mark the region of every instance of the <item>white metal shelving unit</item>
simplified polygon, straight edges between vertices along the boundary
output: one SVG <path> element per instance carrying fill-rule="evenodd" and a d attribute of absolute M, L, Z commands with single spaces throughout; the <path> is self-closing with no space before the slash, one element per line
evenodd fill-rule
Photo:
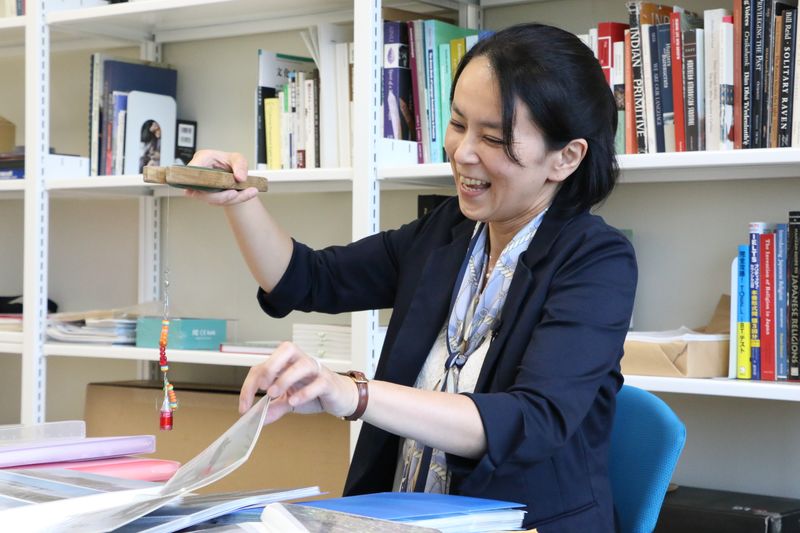
<path fill-rule="evenodd" d="M 22 354 L 22 422 L 43 422 L 47 358 L 100 358 L 150 362 L 158 357 L 154 350 L 129 347 L 47 343 L 43 333 L 47 294 L 49 200 L 53 197 L 140 197 L 139 299 L 144 302 L 160 295 L 160 198 L 182 193 L 168 187 L 145 185 L 139 176 L 107 176 L 93 177 L 45 176 L 49 129 L 49 57 L 50 51 L 135 43 L 155 54 L 159 44 L 303 28 L 312 23 L 352 21 L 355 28 L 355 96 L 354 145 L 359 147 L 354 156 L 353 167 L 252 173 L 269 176 L 271 193 L 343 192 L 352 194 L 352 239 L 377 232 L 381 191 L 448 188 L 453 187 L 449 164 L 382 167 L 378 148 L 380 81 L 380 0 L 149 0 L 71 11 L 44 13 L 44 0 L 28 1 L 28 16 L 0 20 L 0 55 L 26 54 L 26 139 L 29 180 L 0 181 L 0 198 L 25 198 L 24 292 L 26 313 L 22 343 L 0 343 L 0 353 Z M 800 174 L 800 149 L 762 149 L 730 152 L 700 152 L 620 156 L 621 184 L 647 184 L 751 181 L 797 178 Z M 677 394 L 683 398 L 714 397 L 723 399 L 776 401 L 778 405 L 800 401 L 800 384 L 751 382 L 722 379 L 696 379 L 626 376 L 626 382 L 655 392 Z M 335 371 L 356 367 L 370 370 L 376 356 L 375 336 L 377 313 L 355 313 L 351 316 L 353 361 L 326 361 Z M 259 356 L 201 351 L 173 350 L 171 360 L 212 365 L 249 366 L 261 360 Z M 461 10 L 462 24 L 474 25 L 481 15 L 476 5 L 443 0 L 432 3 Z M 519 3 L 515 0 L 482 0 L 483 8 Z M 391 4 L 406 8 L 409 1 Z"/>

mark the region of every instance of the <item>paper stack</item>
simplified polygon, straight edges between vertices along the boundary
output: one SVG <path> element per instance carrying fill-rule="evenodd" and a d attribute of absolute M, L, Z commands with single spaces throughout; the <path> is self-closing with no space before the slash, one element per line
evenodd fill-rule
<path fill-rule="evenodd" d="M 322 359 L 332 359 L 349 360 L 351 356 L 351 326 L 316 324 L 301 324 L 293 323 L 292 341 L 307 354 Z"/>

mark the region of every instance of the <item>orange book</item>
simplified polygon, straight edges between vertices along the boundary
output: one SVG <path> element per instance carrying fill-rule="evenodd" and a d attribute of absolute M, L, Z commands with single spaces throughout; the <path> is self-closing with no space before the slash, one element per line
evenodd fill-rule
<path fill-rule="evenodd" d="M 625 113 L 624 117 L 625 123 L 625 154 L 632 154 L 638 153 L 635 125 L 635 116 L 633 111 L 634 99 L 632 81 L 631 42 L 630 29 L 624 30 L 624 42 L 625 49 L 624 53 L 625 61 L 624 69 L 625 87 Z"/>

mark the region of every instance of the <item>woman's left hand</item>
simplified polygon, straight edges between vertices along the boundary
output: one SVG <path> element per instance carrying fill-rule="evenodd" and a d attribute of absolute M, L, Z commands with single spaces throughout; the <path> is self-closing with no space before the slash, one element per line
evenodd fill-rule
<path fill-rule="evenodd" d="M 306 354 L 291 342 L 283 342 L 267 360 L 251 368 L 241 388 L 239 404 L 239 410 L 242 415 L 252 406 L 256 392 L 263 389 L 272 399 L 265 423 L 270 423 L 279 419 L 288 412 L 307 414 L 325 412 L 338 416 L 345 416 L 354 412 L 358 402 L 358 391 L 352 378 L 335 373 L 326 367 L 317 359 Z"/>

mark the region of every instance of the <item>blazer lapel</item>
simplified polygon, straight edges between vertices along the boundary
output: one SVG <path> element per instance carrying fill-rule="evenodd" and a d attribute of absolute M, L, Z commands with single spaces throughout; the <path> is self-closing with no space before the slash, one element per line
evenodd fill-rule
<path fill-rule="evenodd" d="M 393 348 L 386 369 L 385 379 L 404 385 L 413 385 L 437 337 L 447 318 L 454 284 L 465 255 L 475 222 L 466 220 L 453 228 L 453 239 L 449 244 L 435 250 L 430 255 L 426 262 L 418 284 Z"/>
<path fill-rule="evenodd" d="M 554 204 L 548 211 L 527 250 L 523 251 L 520 257 L 503 307 L 501 321 L 493 341 L 485 357 L 475 388 L 476 393 L 484 389 L 493 373 L 499 356 L 502 352 L 514 327 L 518 312 L 536 282 L 534 274 L 535 267 L 547 257 L 555 240 L 571 218 Z"/>

